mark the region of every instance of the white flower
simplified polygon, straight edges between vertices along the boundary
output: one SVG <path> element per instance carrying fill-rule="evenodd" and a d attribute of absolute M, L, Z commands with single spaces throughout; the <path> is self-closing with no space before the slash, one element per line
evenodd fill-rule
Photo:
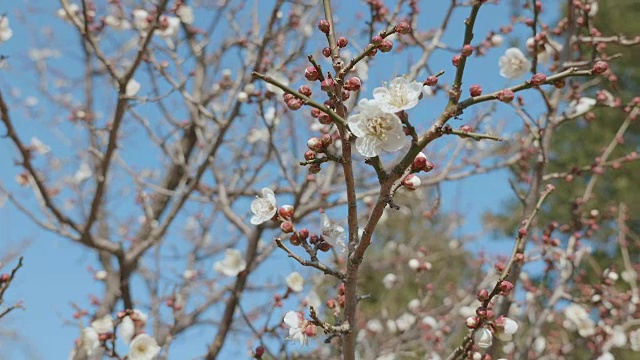
<path fill-rule="evenodd" d="M 480 328 L 474 333 L 473 338 L 474 344 L 481 348 L 488 348 L 492 345 L 492 341 L 493 337 L 491 331 L 486 328 Z"/>
<path fill-rule="evenodd" d="M 506 50 L 505 54 L 499 58 L 500 75 L 506 78 L 513 79 L 519 78 L 526 74 L 531 68 L 531 63 L 525 56 L 518 48 L 513 47 Z"/>
<path fill-rule="evenodd" d="M 246 92 L 242 91 L 237 94 L 237 100 L 242 103 L 246 103 L 249 99 L 249 95 Z"/>
<path fill-rule="evenodd" d="M 262 189 L 262 197 L 257 196 L 257 199 L 253 200 L 251 204 L 251 210 L 254 214 L 250 221 L 254 225 L 258 225 L 265 222 L 269 220 L 275 216 L 277 209 L 276 201 L 274 192 L 270 189 L 266 187 Z"/>
<path fill-rule="evenodd" d="M 275 107 L 271 106 L 269 107 L 268 107 L 264 113 L 263 117 L 267 125 L 271 126 L 273 125 L 277 125 L 278 123 L 278 119 L 276 119 L 276 111 Z"/>
<path fill-rule="evenodd" d="M 88 164 L 83 162 L 80 166 L 80 168 L 76 171 L 74 175 L 74 179 L 76 183 L 81 183 L 86 180 L 90 178 L 93 174 L 91 169 Z"/>
<path fill-rule="evenodd" d="M 289 335 L 286 340 L 300 341 L 301 345 L 308 345 L 308 336 L 306 335 L 304 330 L 306 321 L 304 319 L 301 313 L 294 311 L 288 311 L 283 320 L 285 324 L 289 326 Z"/>
<path fill-rule="evenodd" d="M 135 337 L 130 344 L 130 348 L 128 354 L 128 360 L 151 360 L 157 355 L 158 355 L 161 349 L 157 343 L 156 339 L 148 335 L 143 333 Z"/>
<path fill-rule="evenodd" d="M 105 24 L 116 30 L 122 31 L 123 30 L 127 30 L 131 28 L 131 24 L 125 19 L 117 16 L 111 15 L 107 15 L 105 18 Z"/>
<path fill-rule="evenodd" d="M 401 121 L 395 114 L 382 112 L 379 103 L 375 100 L 361 99 L 358 104 L 359 113 L 348 116 L 348 125 L 352 133 L 357 136 L 356 145 L 357 150 L 365 157 L 374 157 L 379 155 L 382 150 L 389 152 L 393 152 L 399 150 L 404 144 L 405 135 L 403 130 Z"/>
<path fill-rule="evenodd" d="M 420 310 L 420 306 L 421 304 L 419 299 L 415 298 L 409 302 L 407 306 L 409 310 L 415 313 L 419 311 Z"/>
<path fill-rule="evenodd" d="M 286 279 L 286 283 L 288 287 L 292 291 L 297 293 L 302 292 L 304 285 L 304 279 L 302 275 L 297 272 L 293 272 L 288 275 Z"/>
<path fill-rule="evenodd" d="M 32 137 L 30 142 L 31 146 L 31 148 L 41 155 L 45 155 L 51 151 L 50 147 L 45 144 L 36 137 Z"/>
<path fill-rule="evenodd" d="M 366 329 L 374 333 L 377 333 L 382 332 L 383 328 L 384 330 L 382 323 L 377 319 L 372 319 L 366 322 Z"/>
<path fill-rule="evenodd" d="M 343 252 L 346 250 L 344 235 L 345 231 L 343 227 L 338 225 L 330 220 L 325 212 L 321 214 L 322 228 L 322 234 L 324 241 L 325 241 L 334 247 L 339 246 L 341 247 L 340 251 Z"/>
<path fill-rule="evenodd" d="M 538 355 L 542 354 L 546 347 L 546 339 L 542 336 L 538 336 L 534 341 L 532 345 L 534 352 Z"/>
<path fill-rule="evenodd" d="M 81 10 L 78 4 L 73 3 L 68 6 L 67 5 L 68 14 L 64 7 L 57 10 L 56 15 L 63 20 L 72 23 L 78 23 L 80 20 L 80 16 Z M 71 17 L 69 15 L 70 13 Z"/>
<path fill-rule="evenodd" d="M 615 360 L 615 358 L 610 352 L 606 351 L 607 352 L 603 352 L 596 360 Z"/>
<path fill-rule="evenodd" d="M 588 313 L 584 307 L 580 305 L 572 303 L 564 309 L 564 313 L 567 320 L 564 324 L 565 328 L 572 330 L 577 328 L 579 335 L 583 337 L 587 337 L 591 336 L 595 334 L 595 325 L 594 321 L 590 318 Z"/>
<path fill-rule="evenodd" d="M 176 17 L 168 16 L 160 19 L 161 23 L 162 22 L 166 21 L 167 25 L 163 30 L 159 30 L 158 35 L 165 39 L 169 39 L 177 36 L 179 32 L 180 26 L 180 19 Z"/>
<path fill-rule="evenodd" d="M 549 38 L 544 44 L 538 44 L 537 54 L 539 63 L 546 63 L 553 59 L 554 55 L 562 50 L 563 46 L 559 43 Z M 531 37 L 526 40 L 526 46 L 530 53 L 534 54 L 534 39 Z"/>
<path fill-rule="evenodd" d="M 84 350 L 89 357 L 96 350 L 100 347 L 99 334 L 93 327 L 88 327 L 83 329 L 81 338 L 81 342 Z"/>
<path fill-rule="evenodd" d="M 420 261 L 414 258 L 413 258 L 409 260 L 408 265 L 411 269 L 415 271 L 415 270 L 419 269 L 420 265 Z"/>
<path fill-rule="evenodd" d="M 515 321 L 509 318 L 504 317 L 504 327 L 499 330 L 501 331 L 496 331 L 496 335 L 500 340 L 505 341 L 511 341 L 513 336 L 518 329 L 518 323 Z"/>
<path fill-rule="evenodd" d="M 184 23 L 189 25 L 193 24 L 194 20 L 194 16 L 193 9 L 189 6 L 182 4 L 184 5 L 180 5 L 178 9 L 176 10 L 176 14 L 180 20 Z"/>
<path fill-rule="evenodd" d="M 319 297 L 317 293 L 315 291 L 311 291 L 307 295 L 304 300 L 305 300 L 308 306 L 313 307 L 317 313 L 322 305 L 322 302 Z"/>
<path fill-rule="evenodd" d="M 397 277 L 396 275 L 392 273 L 387 273 L 382 280 L 383 284 L 384 285 L 386 289 L 390 289 L 394 286 L 397 281 Z"/>
<path fill-rule="evenodd" d="M 631 349 L 636 352 L 640 352 L 640 329 L 636 329 L 636 330 L 630 332 L 629 335 L 629 341 Z"/>
<path fill-rule="evenodd" d="M 431 86 L 425 85 L 422 88 L 422 93 L 425 98 L 434 96 L 434 92 Z"/>
<path fill-rule="evenodd" d="M 126 345 L 130 344 L 134 336 L 135 332 L 135 325 L 133 320 L 129 316 L 125 316 L 122 320 L 118 327 L 118 338 L 122 340 Z"/>
<path fill-rule="evenodd" d="M 627 341 L 627 337 L 622 326 L 618 325 L 615 325 L 611 330 L 610 334 L 611 338 L 610 337 L 611 344 L 615 347 L 623 347 L 626 345 Z"/>
<path fill-rule="evenodd" d="M 502 45 L 504 39 L 502 35 L 498 34 L 494 34 L 490 39 L 491 44 L 495 47 L 498 47 Z"/>
<path fill-rule="evenodd" d="M 108 275 L 107 271 L 103 270 L 99 271 L 97 271 L 94 275 L 94 277 L 97 281 L 98 280 L 102 281 L 106 279 Z"/>
<path fill-rule="evenodd" d="M 214 263 L 214 270 L 227 276 L 236 276 L 246 268 L 246 262 L 242 255 L 240 251 L 236 249 L 227 249 L 225 253 L 225 257 L 222 261 L 218 261 Z"/>
<path fill-rule="evenodd" d="M 255 129 L 255 128 L 250 130 L 248 135 L 246 139 L 247 139 L 247 142 L 251 144 L 262 141 L 266 141 L 265 142 L 269 140 L 270 134 L 269 129 L 265 128 L 259 129 Z"/>
<path fill-rule="evenodd" d="M 439 328 L 437 320 L 434 317 L 430 316 L 426 316 L 422 319 L 421 323 L 428 326 L 432 329 L 437 329 Z"/>
<path fill-rule="evenodd" d="M 183 272 L 183 279 L 188 281 L 191 280 L 195 279 L 198 275 L 198 271 L 196 270 L 188 269 Z"/>
<path fill-rule="evenodd" d="M 572 115 L 581 115 L 586 113 L 594 108 L 598 100 L 592 98 L 586 97 L 582 97 L 577 100 L 572 100 L 569 104 L 567 110 L 567 114 Z"/>
<path fill-rule="evenodd" d="M 11 28 L 9 26 L 9 18 L 3 15 L 0 15 L 0 43 L 6 42 L 7 41 L 13 36 L 13 32 Z"/>
<path fill-rule="evenodd" d="M 399 331 L 403 332 L 408 330 L 414 325 L 416 321 L 416 317 L 413 315 L 409 313 L 405 312 L 396 320 L 396 324 Z"/>
<path fill-rule="evenodd" d="M 135 96 L 137 94 L 141 87 L 140 83 L 138 82 L 134 79 L 130 79 L 126 86 L 125 92 L 126 96 L 131 97 Z"/>
<path fill-rule="evenodd" d="M 142 9 L 136 9 L 131 13 L 133 14 L 134 22 L 134 26 L 140 31 L 145 31 L 150 27 L 150 23 L 148 21 L 148 16 L 149 16 L 148 12 Z"/>
<path fill-rule="evenodd" d="M 91 322 L 91 326 L 97 333 L 102 334 L 113 332 L 113 325 L 114 327 L 113 320 L 111 316 L 112 315 L 106 315 L 102 317 Z"/>
<path fill-rule="evenodd" d="M 410 84 L 407 79 L 401 76 L 394 79 L 388 84 L 388 87 L 378 87 L 373 90 L 373 97 L 380 104 L 380 108 L 383 112 L 393 114 L 401 111 L 410 109 L 416 106 L 419 100 L 423 85 L 414 80 Z"/>
<path fill-rule="evenodd" d="M 599 7 L 597 0 L 593 0 L 595 1 L 591 1 L 590 4 L 591 7 L 587 15 L 592 18 L 598 13 Z"/>

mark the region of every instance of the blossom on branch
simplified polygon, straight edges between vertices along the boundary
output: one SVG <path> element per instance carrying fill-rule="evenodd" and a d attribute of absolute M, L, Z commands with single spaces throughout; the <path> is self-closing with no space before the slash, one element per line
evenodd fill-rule
<path fill-rule="evenodd" d="M 302 292 L 304 285 L 304 279 L 302 275 L 300 273 L 296 272 L 292 272 L 292 273 L 288 275 L 286 279 L 286 283 L 288 287 L 291 291 L 299 293 L 300 292 Z"/>
<path fill-rule="evenodd" d="M 91 327 L 96 330 L 97 333 L 102 334 L 114 332 L 113 331 L 114 326 L 113 321 L 111 315 L 106 315 L 102 317 L 95 320 L 91 322 Z"/>
<path fill-rule="evenodd" d="M 474 344 L 480 348 L 490 348 L 493 342 L 493 336 L 490 330 L 486 328 L 480 328 L 474 333 L 473 338 Z"/>
<path fill-rule="evenodd" d="M 321 217 L 322 223 L 322 234 L 324 241 L 335 247 L 339 245 L 341 247 L 341 251 L 344 252 L 346 248 L 344 236 L 345 231 L 344 228 L 331 221 L 325 213 L 322 213 Z"/>
<path fill-rule="evenodd" d="M 223 274 L 227 276 L 236 276 L 246 268 L 246 262 L 242 255 L 240 251 L 236 249 L 227 249 L 225 253 L 225 258 L 222 260 L 214 263 L 214 270 L 219 273 Z"/>
<path fill-rule="evenodd" d="M 266 187 L 262 189 L 262 197 L 258 197 L 252 201 L 251 206 L 251 210 L 254 214 L 250 221 L 254 225 L 258 225 L 263 223 L 269 220 L 275 216 L 277 209 L 276 201 L 274 191 Z"/>
<path fill-rule="evenodd" d="M 531 66 L 531 62 L 527 59 L 520 49 L 514 47 L 506 50 L 505 54 L 499 58 L 500 75 L 506 78 L 513 79 L 519 78 L 526 74 L 530 70 Z"/>
<path fill-rule="evenodd" d="M 383 111 L 378 100 L 361 99 L 358 104 L 359 113 L 348 117 L 348 124 L 351 131 L 357 137 L 356 142 L 356 148 L 364 157 L 374 157 L 379 155 L 382 150 L 389 152 L 393 152 L 398 150 L 403 147 L 405 136 L 401 120 L 394 114 Z"/>
<path fill-rule="evenodd" d="M 288 340 L 299 341 L 301 345 L 308 345 L 309 330 L 314 330 L 315 325 L 311 324 L 306 321 L 301 313 L 294 311 L 288 311 L 283 320 L 286 325 L 289 326 L 289 336 L 285 339 Z"/>
<path fill-rule="evenodd" d="M 13 32 L 11 28 L 9 26 L 9 20 L 6 16 L 2 15 L 0 15 L 0 43 L 6 42 L 7 41 L 13 36 Z"/>
<path fill-rule="evenodd" d="M 401 111 L 410 109 L 416 106 L 419 100 L 423 85 L 414 80 L 410 84 L 407 79 L 401 76 L 394 79 L 388 84 L 388 87 L 378 87 L 373 90 L 373 97 L 378 103 L 382 111 L 386 113 L 396 113 Z"/>
<path fill-rule="evenodd" d="M 146 334 L 140 334 L 134 338 L 130 345 L 130 348 L 127 357 L 130 360 L 152 360 L 157 355 L 158 355 L 161 349 L 157 343 L 156 339 Z"/>

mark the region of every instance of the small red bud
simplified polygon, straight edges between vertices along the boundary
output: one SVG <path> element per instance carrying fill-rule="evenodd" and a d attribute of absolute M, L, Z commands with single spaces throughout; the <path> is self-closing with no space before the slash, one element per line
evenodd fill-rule
<path fill-rule="evenodd" d="M 380 35 L 375 35 L 374 37 L 373 35 L 371 42 L 374 46 L 378 46 L 382 43 L 383 39 Z"/>
<path fill-rule="evenodd" d="M 278 212 L 281 217 L 285 219 L 291 219 L 293 215 L 294 211 L 294 207 L 291 205 L 284 205 L 279 208 Z"/>
<path fill-rule="evenodd" d="M 452 64 L 457 67 L 460 63 L 461 59 L 461 55 L 457 55 L 453 56 L 452 60 Z"/>
<path fill-rule="evenodd" d="M 465 44 L 467 45 L 464 45 L 461 52 L 462 56 L 468 57 L 468 56 L 472 55 L 474 48 L 469 44 Z"/>
<path fill-rule="evenodd" d="M 324 151 L 321 139 L 315 137 L 311 137 L 307 142 L 307 145 L 311 151 L 312 150 L 318 152 Z"/>
<path fill-rule="evenodd" d="M 265 352 L 265 348 L 262 346 L 257 346 L 255 350 L 255 356 L 258 360 L 259 359 L 263 356 Z"/>
<path fill-rule="evenodd" d="M 523 237 L 524 237 L 528 234 L 528 230 L 526 228 L 522 227 L 520 228 L 519 228 L 518 232 L 518 236 L 522 238 Z"/>
<path fill-rule="evenodd" d="M 384 39 L 378 48 L 379 48 L 381 52 L 385 53 L 391 51 L 393 47 L 393 43 L 389 40 L 388 39 Z"/>
<path fill-rule="evenodd" d="M 304 154 L 304 156 L 305 160 L 310 161 L 315 159 L 316 157 L 316 156 L 315 152 L 311 150 L 307 150 Z"/>
<path fill-rule="evenodd" d="M 555 81 L 553 85 L 557 88 L 560 89 L 564 88 L 566 85 L 566 81 L 564 79 L 560 79 L 560 80 Z"/>
<path fill-rule="evenodd" d="M 303 103 L 304 102 L 300 99 L 294 99 L 290 101 L 286 103 L 286 104 L 289 109 L 294 111 L 299 109 L 302 107 Z"/>
<path fill-rule="evenodd" d="M 290 236 L 290 241 L 291 245 L 295 246 L 299 246 L 301 243 L 301 241 L 298 234 L 294 233 Z"/>
<path fill-rule="evenodd" d="M 487 309 L 483 307 L 478 307 L 476 310 L 476 315 L 481 318 L 485 318 L 487 314 Z"/>
<path fill-rule="evenodd" d="M 10 278 L 10 275 L 7 273 L 2 273 L 4 274 L 0 275 L 0 283 L 8 282 Z"/>
<path fill-rule="evenodd" d="M 280 227 L 283 233 L 290 233 L 292 232 L 294 228 L 292 223 L 288 221 L 285 221 L 281 223 Z"/>
<path fill-rule="evenodd" d="M 320 164 L 316 163 L 310 164 L 308 170 L 310 174 L 316 174 L 320 172 L 321 171 L 321 167 Z"/>
<path fill-rule="evenodd" d="M 322 53 L 324 57 L 329 58 L 331 56 L 331 52 L 330 48 L 326 47 L 324 49 L 323 47 Z"/>
<path fill-rule="evenodd" d="M 337 44 L 339 48 L 343 48 L 347 46 L 348 44 L 348 40 L 344 37 L 339 37 L 337 41 Z"/>
<path fill-rule="evenodd" d="M 503 295 L 506 295 L 510 293 L 513 289 L 514 285 L 509 281 L 505 280 L 506 281 L 501 282 L 499 286 L 499 289 Z"/>
<path fill-rule="evenodd" d="M 428 172 L 432 171 L 435 167 L 434 163 L 430 162 L 432 161 L 427 161 L 425 166 L 423 170 L 423 171 Z"/>
<path fill-rule="evenodd" d="M 313 66 L 308 66 L 305 71 L 305 78 L 310 81 L 314 81 L 318 80 L 319 76 L 317 69 Z"/>
<path fill-rule="evenodd" d="M 345 285 L 344 283 L 340 283 L 340 286 L 339 284 L 337 291 L 339 296 L 340 295 L 344 295 L 345 293 Z"/>
<path fill-rule="evenodd" d="M 423 169 L 426 165 L 427 163 L 427 159 L 425 154 L 421 152 L 415 157 L 415 158 L 411 165 L 412 169 L 412 171 L 419 171 Z"/>
<path fill-rule="evenodd" d="M 346 81 L 344 85 L 344 89 L 350 91 L 356 91 L 360 89 L 361 87 L 361 80 L 357 77 L 351 77 Z"/>
<path fill-rule="evenodd" d="M 324 241 L 318 244 L 318 249 L 322 251 L 322 252 L 326 252 L 330 250 L 332 246 L 328 243 Z"/>
<path fill-rule="evenodd" d="M 312 95 L 312 91 L 310 87 L 306 85 L 302 85 L 298 90 L 302 95 L 309 97 Z"/>
<path fill-rule="evenodd" d="M 335 81 L 331 78 L 324 78 L 326 79 L 321 82 L 321 89 L 324 91 L 332 91 L 335 85 Z"/>
<path fill-rule="evenodd" d="M 595 63 L 592 69 L 592 73 L 595 74 L 601 74 L 607 71 L 608 69 L 608 65 L 606 62 L 602 61 L 599 61 Z"/>
<path fill-rule="evenodd" d="M 544 84 L 546 81 L 546 75 L 542 73 L 536 73 L 531 79 L 530 81 L 532 85 L 537 86 Z"/>
<path fill-rule="evenodd" d="M 298 233 L 301 239 L 307 239 L 309 236 L 309 230 L 306 228 L 302 228 Z"/>
<path fill-rule="evenodd" d="M 330 299 L 328 300 L 327 301 L 327 307 L 331 309 L 334 309 L 335 308 L 337 304 L 335 300 L 336 299 Z"/>
<path fill-rule="evenodd" d="M 395 31 L 400 34 L 408 34 L 411 30 L 409 23 L 408 23 L 404 21 L 401 22 L 395 26 Z"/>
<path fill-rule="evenodd" d="M 480 85 L 474 84 L 475 85 L 471 85 L 469 89 L 470 95 L 473 97 L 480 96 L 482 93 L 482 88 Z"/>
<path fill-rule="evenodd" d="M 333 140 L 330 134 L 323 134 L 321 138 L 321 142 L 324 148 L 325 148 L 332 144 Z"/>
<path fill-rule="evenodd" d="M 515 95 L 513 91 L 509 89 L 503 89 L 498 95 L 498 99 L 501 101 L 505 103 L 509 103 L 514 99 Z"/>
<path fill-rule="evenodd" d="M 314 118 L 318 118 L 320 116 L 321 112 L 322 111 L 316 108 L 312 108 L 311 112 L 310 113 L 313 119 Z"/>
<path fill-rule="evenodd" d="M 431 86 L 435 86 L 438 82 L 438 77 L 433 75 L 431 75 L 424 81 L 424 85 Z"/>
<path fill-rule="evenodd" d="M 477 295 L 477 299 L 482 302 L 488 299 L 489 299 L 489 292 L 485 289 L 481 289 L 483 290 L 478 291 Z"/>
<path fill-rule="evenodd" d="M 327 34 L 330 32 L 330 25 L 328 21 L 323 19 L 324 20 L 320 20 L 318 24 L 318 29 L 324 33 Z"/>

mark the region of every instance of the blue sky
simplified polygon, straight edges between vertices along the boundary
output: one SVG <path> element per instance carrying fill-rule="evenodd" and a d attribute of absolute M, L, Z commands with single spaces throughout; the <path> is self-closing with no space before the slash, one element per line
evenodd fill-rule
<path fill-rule="evenodd" d="M 77 325 L 67 323 L 73 312 L 70 303 L 75 302 L 88 307 L 88 294 L 100 294 L 101 284 L 95 281 L 87 268 L 97 262 L 95 254 L 64 239 L 43 231 L 34 225 L 12 206 L 7 205 L 0 209 L 0 256 L 27 241 L 30 245 L 21 253 L 25 258 L 25 263 L 6 297 L 7 303 L 23 300 L 26 310 L 16 312 L 5 318 L 0 326 L 0 331 L 15 330 L 19 337 L 17 342 L 7 342 L 0 337 L 0 352 L 8 359 L 65 359 L 79 333 Z M 42 32 L 43 27 L 50 28 L 56 40 L 69 38 L 68 48 L 77 47 L 77 37 L 70 31 L 69 26 L 55 17 L 55 2 L 30 2 L 35 12 L 25 13 L 26 3 L 5 1 L 0 4 L 0 13 L 8 14 L 14 34 L 8 42 L 0 45 L 0 54 L 8 55 L 11 68 L 0 70 L 0 88 L 12 107 L 12 117 L 22 139 L 28 141 L 33 135 L 50 144 L 57 154 L 65 154 L 64 150 L 51 135 L 56 129 L 55 125 L 47 124 L 47 120 L 66 116 L 50 108 L 38 109 L 47 116 L 31 118 L 28 110 L 18 105 L 30 96 L 39 97 L 32 64 L 28 59 L 27 52 L 33 48 L 40 48 L 48 43 Z M 463 211 L 465 221 L 458 235 L 478 233 L 482 230 L 481 216 L 483 212 L 497 209 L 510 192 L 505 171 L 447 184 L 443 188 L 443 206 L 445 211 Z M 475 83 L 481 84 L 486 92 L 501 88 L 508 83 L 498 75 L 497 59 L 510 42 L 507 37 L 502 47 L 481 58 L 473 57 L 465 75 L 464 89 Z M 379 56 L 371 66 L 370 81 L 364 96 L 369 96 L 372 89 L 406 70 L 407 56 L 391 55 L 386 57 Z M 17 154 L 9 140 L 0 138 L 0 182 L 10 189 L 17 190 L 14 178 L 19 169 L 13 164 Z M 480 11 L 476 31 L 479 37 L 502 24 L 494 20 L 508 21 L 510 14 L 507 6 L 488 5 Z M 190 341 L 177 341 L 171 350 L 185 358 L 195 357 L 205 350 L 205 340 L 212 336 L 202 330 L 195 330 Z M 463 21 L 469 9 L 459 9 L 454 15 L 450 32 L 442 39 L 446 43 L 458 47 L 462 40 Z M 359 1 L 343 2 L 336 12 L 339 20 L 338 31 L 350 26 L 349 19 L 357 12 L 368 13 Z M 422 6 L 422 23 L 425 28 L 439 23 L 446 2 L 430 2 Z M 441 51 L 436 53 L 431 64 L 432 70 L 447 70 L 441 81 L 451 82 L 454 71 L 450 63 L 451 53 Z M 411 116 L 424 116 L 426 122 L 433 119 L 443 107 L 445 99 L 439 97 L 427 101 L 420 109 L 410 112 Z M 471 246 L 476 249 L 485 248 L 490 252 L 510 252 L 509 242 L 491 242 L 486 238 Z M 492 121 L 513 120 L 508 129 L 518 128 L 519 124 L 505 106 L 499 105 L 499 110 Z M 227 347 L 228 354 L 245 354 L 245 339 L 231 339 Z M 66 49 L 60 49 L 65 55 L 56 62 L 61 63 L 68 60 L 66 56 L 78 57 L 79 49 L 67 54 Z M 475 113 L 472 109 L 462 116 L 463 121 L 454 120 L 452 124 L 456 128 Z M 3 264 L 2 272 L 7 271 L 14 263 Z M 141 151 L 139 161 L 152 155 Z M 67 155 L 77 160 L 79 155 L 68 151 Z M 287 270 L 294 269 L 293 263 L 284 263 Z M 64 70 L 73 73 L 74 69 L 70 63 Z M 239 347 L 231 346 L 234 341 L 238 341 Z M 25 192 L 19 192 L 19 197 L 26 197 Z M 70 129 L 62 125 L 59 129 Z"/>

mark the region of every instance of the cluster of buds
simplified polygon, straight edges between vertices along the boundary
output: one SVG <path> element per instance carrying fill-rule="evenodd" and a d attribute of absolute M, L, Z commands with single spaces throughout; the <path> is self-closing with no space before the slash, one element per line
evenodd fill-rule
<path fill-rule="evenodd" d="M 427 160 L 427 158 L 425 154 L 421 152 L 420 151 L 414 160 L 411 165 L 411 171 L 414 172 L 421 172 L 419 171 L 429 172 L 433 170 L 435 166 L 431 161 Z"/>

